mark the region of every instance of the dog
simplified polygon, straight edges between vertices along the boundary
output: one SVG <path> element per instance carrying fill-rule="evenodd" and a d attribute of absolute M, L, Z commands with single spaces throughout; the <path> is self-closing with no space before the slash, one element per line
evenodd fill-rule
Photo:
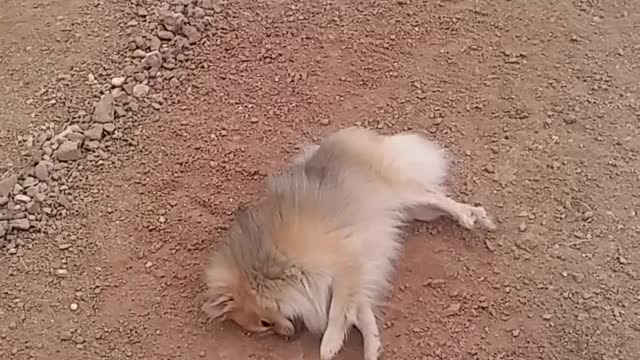
<path fill-rule="evenodd" d="M 300 325 L 321 336 L 320 360 L 333 360 L 343 346 L 346 335 L 353 324 L 363 334 L 364 360 L 377 360 L 381 354 L 382 345 L 375 313 L 376 305 L 382 301 L 402 245 L 402 226 L 413 220 L 431 221 L 445 214 L 469 230 L 477 226 L 494 231 L 495 226 L 485 209 L 458 202 L 447 196 L 443 188 L 449 164 L 444 149 L 421 133 L 408 132 L 392 135 L 383 135 L 360 127 L 351 127 L 333 133 L 316 144 L 306 146 L 282 172 L 268 176 L 264 198 L 256 206 L 239 209 L 227 237 L 213 253 L 205 271 L 208 298 L 202 309 L 211 317 L 221 321 L 229 319 L 248 332 L 292 336 Z"/>

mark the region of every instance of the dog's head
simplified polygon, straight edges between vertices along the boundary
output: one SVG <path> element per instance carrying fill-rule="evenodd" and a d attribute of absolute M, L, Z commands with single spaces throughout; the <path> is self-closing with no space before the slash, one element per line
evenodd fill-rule
<path fill-rule="evenodd" d="M 203 309 L 211 318 L 220 321 L 231 320 L 245 330 L 254 333 L 275 333 L 282 336 L 292 336 L 295 331 L 294 324 L 278 311 L 277 304 L 263 294 L 259 295 L 252 287 L 250 280 L 246 279 L 240 272 L 234 271 L 233 266 L 224 260 L 211 265 L 207 270 L 208 297 Z"/>
<path fill-rule="evenodd" d="M 279 282 L 279 277 L 283 270 L 283 265 L 273 253 L 269 243 L 265 242 L 264 229 L 255 209 L 240 208 L 235 222 L 230 231 L 226 243 L 214 254 L 206 271 L 206 280 L 208 287 L 208 300 L 202 308 L 211 318 L 221 320 L 231 320 L 247 331 L 257 333 L 267 333 L 274 332 L 283 336 L 291 336 L 295 331 L 294 324 L 280 312 L 276 299 L 279 288 L 273 284 Z"/>

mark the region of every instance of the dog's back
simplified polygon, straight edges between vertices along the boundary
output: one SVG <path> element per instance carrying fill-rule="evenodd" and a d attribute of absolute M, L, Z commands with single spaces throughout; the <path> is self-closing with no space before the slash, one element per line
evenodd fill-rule
<path fill-rule="evenodd" d="M 427 139 L 424 135 L 417 133 L 403 133 L 395 135 L 382 135 L 367 129 L 353 127 L 339 131 L 323 140 L 314 154 L 308 158 L 307 165 L 329 160 L 346 169 L 355 167 L 367 173 L 372 179 L 376 179 L 390 186 L 395 190 L 408 186 L 418 186 L 439 187 L 445 180 L 448 164 L 445 154 L 441 147 Z"/>

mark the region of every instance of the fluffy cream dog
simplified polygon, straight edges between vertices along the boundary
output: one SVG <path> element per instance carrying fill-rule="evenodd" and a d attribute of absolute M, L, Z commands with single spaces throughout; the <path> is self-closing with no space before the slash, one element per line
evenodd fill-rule
<path fill-rule="evenodd" d="M 354 324 L 364 336 L 364 360 L 377 360 L 381 351 L 381 341 L 374 311 L 375 306 L 382 300 L 401 247 L 401 226 L 411 220 L 429 221 L 446 214 L 470 230 L 477 224 L 487 229 L 494 229 L 494 225 L 483 208 L 457 202 L 446 196 L 441 187 L 446 175 L 448 162 L 441 148 L 418 133 L 408 133 L 386 136 L 361 128 L 348 128 L 330 135 L 319 144 L 306 147 L 286 170 L 268 178 L 266 197 L 256 206 L 239 212 L 226 240 L 214 253 L 206 272 L 209 298 L 203 308 L 212 318 L 232 320 L 249 332 L 293 335 L 296 324 L 302 324 L 311 332 L 322 334 L 320 356 L 322 360 L 332 360 L 342 347 L 348 330 Z"/>

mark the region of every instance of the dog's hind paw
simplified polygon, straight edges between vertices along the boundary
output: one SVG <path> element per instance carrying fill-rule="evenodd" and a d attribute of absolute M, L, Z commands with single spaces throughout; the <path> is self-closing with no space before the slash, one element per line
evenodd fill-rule
<path fill-rule="evenodd" d="M 476 207 L 472 209 L 474 213 L 478 223 L 483 227 L 488 230 L 492 231 L 496 229 L 496 227 L 493 221 L 488 215 L 483 207 Z"/>
<path fill-rule="evenodd" d="M 475 207 L 466 205 L 467 208 L 457 219 L 460 225 L 468 229 L 474 229 L 477 223 L 482 227 L 488 230 L 495 230 L 496 228 L 495 224 L 487 214 L 485 209 L 482 207 Z"/>

